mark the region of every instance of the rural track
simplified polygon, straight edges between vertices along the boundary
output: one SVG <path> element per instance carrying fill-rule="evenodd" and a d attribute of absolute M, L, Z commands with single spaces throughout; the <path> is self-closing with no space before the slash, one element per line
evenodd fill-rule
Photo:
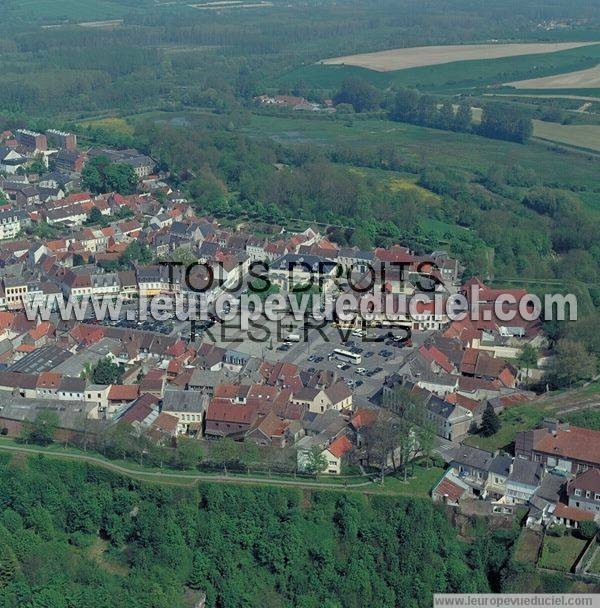
<path fill-rule="evenodd" d="M 268 485 L 284 487 L 295 487 L 309 489 L 317 489 L 352 490 L 373 485 L 371 480 L 364 481 L 345 485 L 339 484 L 292 480 L 288 480 L 252 477 L 243 477 L 223 475 L 196 474 L 192 475 L 174 472 L 164 473 L 157 471 L 134 471 L 126 467 L 92 456 L 45 450 L 41 448 L 2 445 L 0 442 L 0 450 L 19 454 L 40 455 L 62 459 L 67 459 L 90 463 L 131 478 L 143 481 L 154 480 L 161 483 L 186 487 L 192 487 L 201 482 L 223 483 L 245 485 Z"/>

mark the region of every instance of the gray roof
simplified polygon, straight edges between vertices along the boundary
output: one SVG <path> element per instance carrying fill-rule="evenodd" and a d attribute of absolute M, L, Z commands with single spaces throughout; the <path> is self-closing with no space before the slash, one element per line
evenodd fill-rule
<path fill-rule="evenodd" d="M 448 419 L 452 415 L 455 410 L 455 406 L 437 396 L 432 394 L 427 403 L 427 409 L 433 413 L 446 419 Z"/>
<path fill-rule="evenodd" d="M 295 268 L 307 272 L 314 271 L 329 273 L 338 265 L 333 260 L 326 258 L 310 254 L 304 255 L 289 253 L 272 262 L 270 270 L 284 270 L 288 271 Z"/>
<path fill-rule="evenodd" d="M 59 391 L 66 392 L 84 392 L 86 387 L 86 381 L 80 378 L 64 376 L 61 380 L 59 387 Z"/>
<path fill-rule="evenodd" d="M 543 467 L 541 464 L 520 458 L 516 458 L 513 463 L 512 469 L 509 476 L 509 481 L 511 481 L 525 485 L 536 487 L 540 485 L 542 479 Z"/>
<path fill-rule="evenodd" d="M 91 404 L 86 404 L 79 402 L 71 402 L 49 399 L 26 399 L 8 394 L 3 394 L 0 406 L 0 416 L 11 420 L 22 421 L 27 420 L 31 421 L 35 419 L 37 415 L 40 411 L 53 411 L 59 416 L 59 426 L 63 428 L 78 430 L 90 425 L 99 427 L 99 421 L 86 421 L 87 416 L 94 406 Z"/>
<path fill-rule="evenodd" d="M 210 387 L 214 387 L 223 382 L 227 375 L 224 371 L 220 370 L 216 371 L 206 370 L 195 368 L 192 373 L 189 383 L 190 386 Z"/>
<path fill-rule="evenodd" d="M 9 367 L 8 370 L 23 373 L 38 374 L 42 372 L 52 370 L 67 360 L 72 357 L 72 353 L 69 351 L 54 345 L 48 345 L 37 349 L 28 354 Z"/>
<path fill-rule="evenodd" d="M 452 462 L 487 471 L 489 471 L 490 468 L 494 459 L 493 453 L 470 446 L 462 445 L 455 451 Z"/>
<path fill-rule="evenodd" d="M 110 338 L 105 338 L 72 356 L 54 367 L 52 371 L 68 376 L 79 377 L 84 368 L 87 363 L 94 365 L 101 359 L 107 356 L 109 352 L 115 352 L 121 349 L 121 345 L 120 341 Z"/>
<path fill-rule="evenodd" d="M 508 476 L 510 471 L 510 466 L 512 462 L 513 458 L 509 456 L 503 455 L 497 455 L 494 459 L 490 466 L 489 471 L 498 475 Z"/>
<path fill-rule="evenodd" d="M 552 473 L 548 473 L 543 479 L 540 486 L 536 491 L 535 495 L 539 498 L 553 503 L 558 501 L 562 491 L 562 489 L 566 482 L 565 478 L 561 476 Z"/>
<path fill-rule="evenodd" d="M 311 434 L 318 434 L 325 433 L 331 436 L 335 436 L 341 428 L 345 427 L 346 422 L 338 410 L 330 409 L 321 414 L 316 414 L 313 419 L 312 416 L 303 418 L 302 423 L 307 432 Z"/>
<path fill-rule="evenodd" d="M 204 412 L 208 406 L 208 396 L 196 391 L 172 390 L 166 390 L 163 397 L 162 406 L 162 411 L 189 412 Z"/>

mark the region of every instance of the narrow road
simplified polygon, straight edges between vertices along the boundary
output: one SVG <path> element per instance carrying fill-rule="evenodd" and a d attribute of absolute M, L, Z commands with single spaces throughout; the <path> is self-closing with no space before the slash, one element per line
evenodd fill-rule
<path fill-rule="evenodd" d="M 294 487 L 310 489 L 317 489 L 322 488 L 340 490 L 349 490 L 374 485 L 371 480 L 348 484 L 276 479 L 257 477 L 244 477 L 233 475 L 188 474 L 173 472 L 164 473 L 160 471 L 136 471 L 97 457 L 80 454 L 72 454 L 39 448 L 5 445 L 0 442 L 0 450 L 24 454 L 34 455 L 39 454 L 50 457 L 88 462 L 125 476 L 145 481 L 152 479 L 162 483 L 187 487 L 191 487 L 200 482 L 226 483 L 260 485 L 271 485 L 285 487 Z"/>

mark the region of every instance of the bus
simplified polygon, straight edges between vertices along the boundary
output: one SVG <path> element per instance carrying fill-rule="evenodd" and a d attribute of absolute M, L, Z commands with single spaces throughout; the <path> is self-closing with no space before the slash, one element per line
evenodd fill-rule
<path fill-rule="evenodd" d="M 339 360 L 356 365 L 360 364 L 362 362 L 362 358 L 360 354 L 356 354 L 342 349 L 335 349 L 331 355 L 331 357 Z"/>

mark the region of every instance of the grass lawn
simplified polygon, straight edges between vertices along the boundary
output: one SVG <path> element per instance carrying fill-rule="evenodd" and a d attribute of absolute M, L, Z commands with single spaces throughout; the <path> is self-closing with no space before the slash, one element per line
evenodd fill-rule
<path fill-rule="evenodd" d="M 463 443 L 491 451 L 502 448 L 508 449 L 514 441 L 517 432 L 538 427 L 542 420 L 546 417 L 556 416 L 558 411 L 578 406 L 583 408 L 589 407 L 590 399 L 600 393 L 600 380 L 585 387 L 571 390 L 565 390 L 549 393 L 547 400 L 525 403 L 508 408 L 500 414 L 501 428 L 495 435 L 486 438 L 478 435 L 469 435 Z M 597 428 L 595 411 L 582 409 L 582 411 L 560 416 L 561 419 L 570 420 L 576 425 L 578 419 L 582 420 L 579 425 L 591 428 Z"/>
<path fill-rule="evenodd" d="M 600 575 L 600 550 L 597 549 L 595 554 L 593 558 L 588 567 L 588 571 L 591 573 Z"/>
<path fill-rule="evenodd" d="M 554 537 L 546 535 L 539 563 L 540 567 L 567 572 L 569 571 L 578 557 L 585 547 L 586 541 L 570 536 Z"/>
<path fill-rule="evenodd" d="M 523 528 L 517 541 L 514 553 L 514 561 L 530 564 L 534 564 L 536 562 L 540 545 L 542 541 L 542 536 L 537 532 L 528 528 Z"/>
<path fill-rule="evenodd" d="M 415 496 L 428 496 L 435 483 L 439 480 L 444 473 L 444 468 L 433 466 L 428 469 L 423 466 L 417 465 L 415 468 L 413 477 L 409 477 L 405 483 L 403 475 L 399 473 L 385 478 L 384 489 L 392 492 L 395 494 L 403 494 Z"/>
<path fill-rule="evenodd" d="M 550 412 L 550 406 L 543 406 L 541 403 L 518 405 L 505 410 L 500 414 L 501 426 L 500 430 L 494 435 L 490 437 L 483 437 L 479 435 L 470 435 L 464 441 L 464 443 L 488 450 L 492 451 L 498 449 L 507 449 L 514 441 L 517 432 L 536 428 L 543 419 Z"/>

